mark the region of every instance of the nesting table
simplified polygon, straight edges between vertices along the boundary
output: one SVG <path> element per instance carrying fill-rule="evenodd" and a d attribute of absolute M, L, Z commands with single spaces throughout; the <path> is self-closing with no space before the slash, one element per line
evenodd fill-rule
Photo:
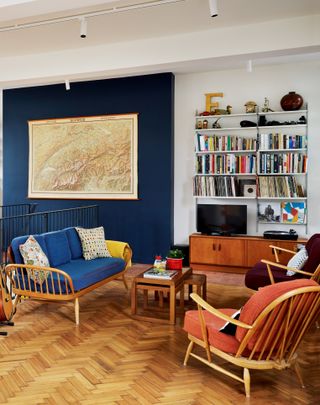
<path fill-rule="evenodd" d="M 176 272 L 178 273 L 171 279 L 156 279 L 144 278 L 144 272 L 141 273 L 134 278 L 131 289 L 131 313 L 143 320 L 155 322 L 168 323 L 172 325 L 176 323 L 176 299 L 177 293 L 180 293 L 180 307 L 184 308 L 184 286 L 189 284 L 189 293 L 190 293 L 193 285 L 197 285 L 197 292 L 205 299 L 206 287 L 206 275 L 192 275 L 192 268 L 184 268 Z M 143 292 L 143 307 L 146 308 L 148 304 L 148 295 L 149 291 L 154 292 L 155 296 L 159 296 L 159 302 L 160 306 L 163 306 L 163 295 L 166 294 L 169 296 L 169 320 L 160 319 L 155 316 L 146 316 L 138 314 L 138 303 L 137 296 L 139 290 Z"/>

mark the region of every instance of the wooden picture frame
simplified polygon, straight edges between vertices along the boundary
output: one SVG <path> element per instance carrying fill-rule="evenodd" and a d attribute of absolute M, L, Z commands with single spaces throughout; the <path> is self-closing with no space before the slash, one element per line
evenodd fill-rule
<path fill-rule="evenodd" d="M 138 113 L 94 116 L 29 121 L 29 169 L 28 198 L 59 199 L 138 199 Z"/>

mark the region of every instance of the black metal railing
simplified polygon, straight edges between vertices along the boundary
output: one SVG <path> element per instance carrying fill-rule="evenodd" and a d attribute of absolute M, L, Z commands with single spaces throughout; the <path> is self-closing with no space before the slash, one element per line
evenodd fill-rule
<path fill-rule="evenodd" d="M 29 203 L 27 204 L 16 204 L 6 205 L 0 206 L 0 218 L 17 216 L 20 215 L 30 214 L 35 212 L 38 205 L 37 203 Z"/>
<path fill-rule="evenodd" d="M 7 251 L 12 239 L 18 236 L 36 234 L 58 230 L 68 227 L 75 226 L 79 226 L 87 228 L 98 226 L 98 208 L 97 204 L 92 206 L 88 206 L 41 212 L 31 213 L 27 213 L 23 215 L 18 215 L 0 218 L 0 244 L 2 255 L 2 263 L 7 263 Z"/>

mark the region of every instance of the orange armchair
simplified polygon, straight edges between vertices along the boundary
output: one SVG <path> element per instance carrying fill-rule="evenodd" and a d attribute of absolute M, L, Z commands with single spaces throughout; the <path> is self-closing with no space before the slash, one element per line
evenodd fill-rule
<path fill-rule="evenodd" d="M 300 279 L 291 281 L 279 283 L 262 288 L 249 299 L 242 309 L 239 320 L 231 318 L 236 309 L 215 309 L 196 294 L 191 294 L 192 299 L 198 303 L 198 310 L 188 311 L 185 315 L 184 329 L 187 333 L 190 341 L 185 356 L 184 365 L 186 365 L 190 356 L 195 358 L 214 369 L 244 383 L 246 396 L 250 397 L 250 376 L 249 369 L 270 369 L 274 368 L 279 370 L 294 366 L 295 371 L 302 386 L 303 382 L 297 361 L 297 349 L 308 328 L 316 319 L 320 311 L 320 286 L 313 280 Z M 212 353 L 234 364 L 243 368 L 243 378 L 212 362 Z M 227 322 L 235 326 L 235 335 L 228 335 L 220 331 L 221 327 Z M 200 356 L 192 352 L 195 344 L 205 349 L 206 357 Z"/>

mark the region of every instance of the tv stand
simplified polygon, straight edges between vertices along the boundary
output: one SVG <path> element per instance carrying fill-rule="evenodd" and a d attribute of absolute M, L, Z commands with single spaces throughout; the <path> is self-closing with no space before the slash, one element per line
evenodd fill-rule
<path fill-rule="evenodd" d="M 299 239 L 295 241 L 274 239 L 267 239 L 257 236 L 234 236 L 232 237 L 220 235 L 206 235 L 195 233 L 189 236 L 190 252 L 190 267 L 195 270 L 206 270 L 222 272 L 245 273 L 259 261 L 263 258 L 269 260 L 275 261 L 274 251 L 268 246 L 273 245 L 285 248 L 291 250 L 297 250 L 297 244 L 306 243 L 307 239 Z M 281 262 L 286 264 L 292 256 L 288 253 L 281 252 Z"/>

